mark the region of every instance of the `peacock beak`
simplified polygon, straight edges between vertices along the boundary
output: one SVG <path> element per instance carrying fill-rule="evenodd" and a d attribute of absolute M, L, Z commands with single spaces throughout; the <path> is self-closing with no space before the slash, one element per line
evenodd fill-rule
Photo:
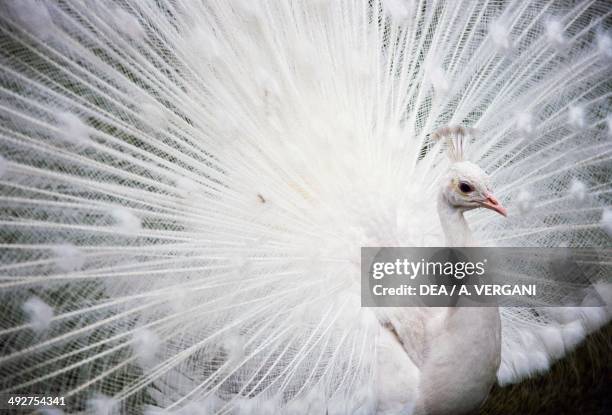
<path fill-rule="evenodd" d="M 507 212 L 506 208 L 502 206 L 498 200 L 491 193 L 487 192 L 484 196 L 485 196 L 485 200 L 480 203 L 482 207 L 492 210 L 500 214 L 505 217 L 507 216 Z"/>

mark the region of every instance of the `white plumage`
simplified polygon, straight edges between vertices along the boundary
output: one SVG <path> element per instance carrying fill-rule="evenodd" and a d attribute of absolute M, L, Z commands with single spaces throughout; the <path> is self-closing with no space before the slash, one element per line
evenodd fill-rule
<path fill-rule="evenodd" d="M 443 245 L 607 247 L 610 243 L 610 87 L 612 46 L 608 27 L 612 11 L 605 1 L 573 2 L 447 2 L 391 0 L 246 1 L 154 2 L 137 0 L 104 2 L 29 0 L 0 5 L 0 293 L 3 304 L 0 331 L 0 391 L 66 396 L 72 410 L 84 409 L 94 413 L 170 413 L 308 414 L 459 413 L 479 405 L 495 378 L 504 385 L 545 370 L 610 318 L 609 307 L 586 307 L 587 302 L 564 308 L 470 308 L 453 310 L 360 308 L 360 246 L 439 246 Z M 447 185 L 455 178 L 468 178 L 480 193 L 494 191 L 493 208 L 502 214 L 498 200 L 508 207 L 508 219 L 481 208 L 462 215 L 477 203 L 457 197 Z M 433 132 L 448 124 L 474 127 L 448 159 L 433 138 Z M 535 265 L 517 263 L 512 272 L 540 279 Z M 610 301 L 609 282 L 593 281 L 597 295 Z"/>
<path fill-rule="evenodd" d="M 50 324 L 54 314 L 53 308 L 51 307 L 39 298 L 35 296 L 30 298 L 25 302 L 23 304 L 23 311 L 27 314 L 30 327 L 36 332 L 41 332 L 47 330 Z"/>

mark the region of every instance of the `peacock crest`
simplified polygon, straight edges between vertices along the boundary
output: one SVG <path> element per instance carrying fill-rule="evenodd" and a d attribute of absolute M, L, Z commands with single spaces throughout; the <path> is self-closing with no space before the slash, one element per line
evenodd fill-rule
<path fill-rule="evenodd" d="M 439 129 L 432 133 L 431 137 L 434 142 L 440 142 L 444 147 L 447 155 L 450 160 L 454 162 L 458 162 L 465 161 L 465 149 L 471 139 L 476 135 L 477 131 L 476 129 L 460 126 L 447 126 Z"/>

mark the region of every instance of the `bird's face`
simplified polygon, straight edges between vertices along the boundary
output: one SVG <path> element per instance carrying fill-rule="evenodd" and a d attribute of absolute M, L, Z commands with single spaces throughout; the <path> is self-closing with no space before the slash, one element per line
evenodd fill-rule
<path fill-rule="evenodd" d="M 506 210 L 492 193 L 488 175 L 478 166 L 470 162 L 464 161 L 454 163 L 449 170 L 449 174 L 445 180 L 443 193 L 448 202 L 454 207 L 465 211 L 477 208 L 486 208 L 494 211 L 504 216 L 508 215 Z"/>

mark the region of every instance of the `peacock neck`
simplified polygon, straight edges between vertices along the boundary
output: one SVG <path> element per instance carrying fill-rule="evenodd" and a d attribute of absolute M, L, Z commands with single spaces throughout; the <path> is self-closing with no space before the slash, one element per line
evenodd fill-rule
<path fill-rule="evenodd" d="M 501 359 L 501 320 L 497 307 L 466 307 L 464 302 L 463 306 L 448 308 L 442 323 L 428 325 L 427 342 L 427 354 L 421 366 L 421 380 L 419 386 L 420 394 L 416 404 L 416 414 L 471 413 L 485 400 L 491 387 L 495 382 Z M 470 229 L 464 216 L 464 211 L 451 205 L 441 192 L 438 198 L 437 208 L 442 227 L 445 234 L 447 246 L 454 247 L 474 246 Z"/>
<path fill-rule="evenodd" d="M 472 246 L 472 236 L 471 231 L 464 216 L 464 211 L 450 204 L 444 196 L 442 192 L 439 193 L 437 205 L 438 213 L 439 217 L 445 237 L 447 246 L 451 247 Z"/>

